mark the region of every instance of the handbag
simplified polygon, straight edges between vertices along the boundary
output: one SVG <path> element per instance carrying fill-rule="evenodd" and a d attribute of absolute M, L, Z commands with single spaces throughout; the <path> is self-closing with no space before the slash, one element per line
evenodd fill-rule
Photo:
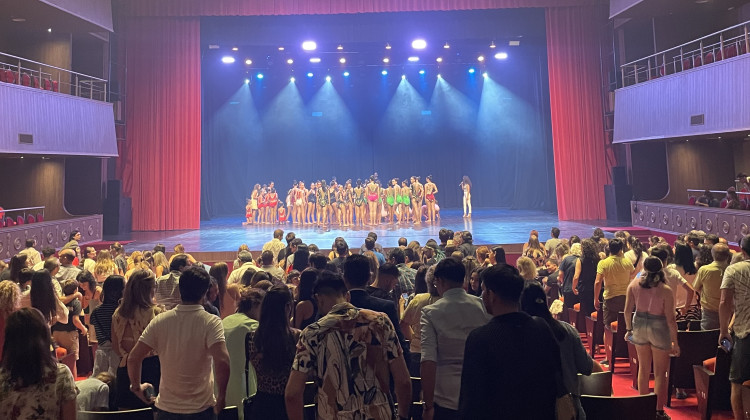
<path fill-rule="evenodd" d="M 254 397 L 249 395 L 249 387 L 248 383 L 249 369 L 250 360 L 249 362 L 249 356 L 246 351 L 246 360 L 244 372 L 245 372 L 245 377 L 244 379 L 246 391 L 246 397 L 242 399 L 242 406 L 243 414 L 245 419 L 250 419 L 252 414 L 252 408 Z M 247 344 L 251 338 L 251 334 L 249 331 L 246 335 L 245 346 L 246 350 L 248 347 Z"/>

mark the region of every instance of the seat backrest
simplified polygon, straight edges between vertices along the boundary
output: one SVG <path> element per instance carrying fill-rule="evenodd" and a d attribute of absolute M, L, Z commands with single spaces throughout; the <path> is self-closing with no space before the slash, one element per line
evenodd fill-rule
<path fill-rule="evenodd" d="M 694 196 L 690 196 L 688 202 L 689 205 L 695 205 L 696 201 L 696 197 Z"/>
<path fill-rule="evenodd" d="M 655 420 L 656 416 L 656 394 L 652 394 L 626 397 L 589 396 L 585 395 L 581 396 L 581 403 L 587 418 L 594 419 L 621 420 L 630 420 L 634 419 L 645 420 Z"/>
<path fill-rule="evenodd" d="M 51 90 L 52 88 L 52 84 L 50 80 L 48 79 L 43 79 L 43 89 L 46 90 Z"/>
<path fill-rule="evenodd" d="M 713 63 L 715 61 L 714 54 L 713 52 L 710 52 L 706 54 L 704 59 L 704 63 L 707 64 Z"/>
<path fill-rule="evenodd" d="M 107 412 L 101 412 L 79 411 L 77 414 L 77 420 L 154 420 L 154 411 L 150 408 L 144 408 L 143 409 Z"/>
<path fill-rule="evenodd" d="M 24 217 L 20 215 L 16 217 L 16 224 L 19 225 L 23 225 L 25 224 Z"/>
<path fill-rule="evenodd" d="M 38 213 L 37 216 L 37 220 L 38 222 L 42 222 L 44 221 L 44 217 L 42 213 Z"/>
<path fill-rule="evenodd" d="M 693 64 L 691 60 L 686 58 L 682 60 L 682 69 L 684 70 L 688 70 L 692 68 L 693 66 Z"/>
<path fill-rule="evenodd" d="M 32 216 L 31 214 L 27 216 L 27 223 L 30 224 L 35 223 L 36 221 L 36 219 L 33 214 Z"/>
<path fill-rule="evenodd" d="M 607 371 L 605 372 L 595 372 L 588 376 L 578 374 L 579 388 L 579 395 L 610 396 L 612 395 L 612 371 Z"/>
<path fill-rule="evenodd" d="M 5 220 L 5 225 L 9 227 L 14 226 L 15 226 L 15 223 L 11 217 L 6 217 Z"/>
<path fill-rule="evenodd" d="M 16 83 L 17 79 L 16 78 L 16 73 L 15 73 L 10 70 L 6 70 L 5 72 L 6 78 L 6 82 L 9 83 Z"/>
<path fill-rule="evenodd" d="M 21 84 L 24 86 L 31 86 L 31 78 L 28 74 L 24 73 L 23 73 L 21 77 Z"/>
<path fill-rule="evenodd" d="M 671 358 L 670 363 L 670 378 L 673 386 L 683 388 L 692 388 L 694 384 L 694 380 L 693 365 L 701 365 L 703 361 L 716 355 L 716 350 L 719 333 L 718 329 L 714 330 L 698 331 L 678 331 L 678 341 L 680 349 L 680 356 Z"/>

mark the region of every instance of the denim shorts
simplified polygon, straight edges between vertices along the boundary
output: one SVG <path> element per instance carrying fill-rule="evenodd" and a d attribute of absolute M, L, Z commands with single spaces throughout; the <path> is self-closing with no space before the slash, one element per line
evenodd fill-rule
<path fill-rule="evenodd" d="M 665 315 L 654 315 L 643 312 L 636 312 L 634 316 L 632 326 L 633 328 L 632 343 L 638 345 L 648 345 L 661 350 L 668 351 L 672 349 L 671 337 L 667 321 Z"/>

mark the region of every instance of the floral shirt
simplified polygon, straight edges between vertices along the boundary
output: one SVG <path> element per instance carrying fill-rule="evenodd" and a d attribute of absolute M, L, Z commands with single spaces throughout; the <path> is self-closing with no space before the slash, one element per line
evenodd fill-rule
<path fill-rule="evenodd" d="M 10 383 L 9 372 L 4 369 L 0 369 L 0 418 L 8 420 L 59 420 L 63 403 L 70 401 L 75 401 L 77 394 L 74 379 L 68 367 L 63 364 L 58 363 L 54 369 L 46 369 L 39 385 L 19 388 Z"/>
<path fill-rule="evenodd" d="M 396 413 L 389 389 L 389 362 L 403 355 L 393 326 L 386 315 L 381 313 L 357 308 L 346 302 L 334 306 L 329 313 L 318 321 L 310 325 L 301 333 L 292 369 L 308 374 L 317 385 L 318 391 L 316 398 L 318 418 L 347 420 L 364 418 L 376 420 L 395 419 Z"/>

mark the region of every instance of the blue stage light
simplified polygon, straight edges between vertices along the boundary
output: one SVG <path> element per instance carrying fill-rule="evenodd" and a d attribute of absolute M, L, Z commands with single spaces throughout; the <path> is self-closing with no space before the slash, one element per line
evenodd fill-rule
<path fill-rule="evenodd" d="M 350 73 L 347 71 L 346 70 L 343 74 L 344 77 L 349 77 Z"/>
<path fill-rule="evenodd" d="M 244 81 L 245 84 L 249 84 L 250 82 L 250 80 L 246 78 Z"/>
<path fill-rule="evenodd" d="M 259 73 L 255 76 L 259 79 L 263 79 L 264 77 L 265 76 L 261 73 Z"/>
<path fill-rule="evenodd" d="M 425 73 L 425 69 L 424 71 L 423 69 L 419 71 L 419 73 L 420 75 L 424 75 Z"/>
<path fill-rule="evenodd" d="M 296 77 L 291 77 L 290 80 L 291 83 L 294 83 L 296 79 L 294 78 Z"/>
<path fill-rule="evenodd" d="M 331 77 L 330 76 L 326 76 L 325 80 L 328 82 L 332 81 L 331 80 Z"/>
<path fill-rule="evenodd" d="M 308 72 L 307 75 L 308 78 L 312 78 L 313 77 L 313 73 L 312 72 Z"/>
<path fill-rule="evenodd" d="M 484 72 L 483 75 L 484 78 L 488 78 L 488 73 L 486 72 Z"/>
<path fill-rule="evenodd" d="M 471 74 L 474 74 L 475 73 L 475 69 L 473 68 L 471 68 L 467 71 Z"/>
<path fill-rule="evenodd" d="M 422 49 L 426 48 L 427 44 L 425 40 L 423 39 L 416 39 L 411 44 L 414 49 Z"/>
<path fill-rule="evenodd" d="M 499 52 L 494 55 L 494 56 L 496 59 L 503 60 L 508 58 L 508 54 L 505 52 Z"/>
<path fill-rule="evenodd" d="M 387 70 L 383 70 L 382 72 L 381 70 L 381 74 L 384 76 L 386 76 L 388 74 Z"/>
<path fill-rule="evenodd" d="M 307 51 L 311 51 L 316 50 L 317 46 L 316 42 L 310 40 L 302 42 L 302 46 L 303 50 Z"/>

